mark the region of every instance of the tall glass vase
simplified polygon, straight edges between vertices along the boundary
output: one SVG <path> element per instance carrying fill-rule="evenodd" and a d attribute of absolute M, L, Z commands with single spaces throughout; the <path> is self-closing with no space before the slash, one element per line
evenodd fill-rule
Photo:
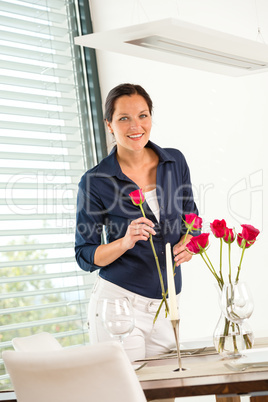
<path fill-rule="evenodd" d="M 224 284 L 223 288 L 219 295 L 219 301 L 222 313 L 215 329 L 213 337 L 216 350 L 224 357 L 241 357 L 241 350 L 252 348 L 254 341 L 254 336 L 247 320 L 251 315 L 253 311 L 253 300 L 247 285 L 243 282 L 238 282 L 234 283 L 230 283 Z"/>
<path fill-rule="evenodd" d="M 252 330 L 249 325 L 247 321 L 245 321 L 239 326 L 235 323 L 226 318 L 222 312 L 215 328 L 213 336 L 213 342 L 216 350 L 222 357 L 231 358 L 236 358 L 241 356 L 241 350 L 248 349 L 252 348 L 254 341 L 254 336 Z"/>

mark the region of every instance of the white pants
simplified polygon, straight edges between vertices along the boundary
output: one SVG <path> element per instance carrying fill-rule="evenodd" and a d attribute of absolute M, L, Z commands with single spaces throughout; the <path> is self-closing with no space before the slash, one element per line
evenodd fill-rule
<path fill-rule="evenodd" d="M 137 360 L 167 352 L 176 347 L 173 329 L 169 317 L 165 318 L 165 307 L 163 306 L 155 324 L 152 323 L 161 300 L 157 299 L 152 299 L 144 297 L 113 284 L 110 282 L 98 277 L 93 290 L 89 304 L 89 309 L 88 313 L 90 344 L 111 340 L 109 333 L 105 329 L 101 321 L 100 314 L 98 310 L 98 300 L 105 298 L 112 298 L 127 297 L 131 302 L 133 306 L 135 317 L 135 327 L 131 334 L 124 339 L 124 348 L 131 362 Z M 179 295 L 177 295 L 177 305 L 179 300 Z"/>

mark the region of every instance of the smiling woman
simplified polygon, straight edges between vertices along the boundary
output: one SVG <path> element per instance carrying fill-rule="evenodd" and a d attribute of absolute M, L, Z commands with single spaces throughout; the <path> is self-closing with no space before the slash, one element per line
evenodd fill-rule
<path fill-rule="evenodd" d="M 116 100 L 114 113 L 111 121 L 106 120 L 109 132 L 114 134 L 118 149 L 118 155 L 127 151 L 137 150 L 139 148 L 143 150 L 147 142 L 148 142 L 152 125 L 151 116 L 149 109 L 145 100 L 141 95 L 136 94 L 129 96 L 125 95 Z M 125 147 L 124 151 L 121 147 Z"/>
<path fill-rule="evenodd" d="M 110 91 L 107 97 L 105 117 L 108 130 L 114 135 L 117 146 L 117 158 L 123 173 L 145 191 L 150 191 L 156 188 L 156 172 L 159 159 L 156 153 L 146 146 L 149 140 L 152 126 L 152 119 L 151 117 L 153 104 L 151 98 L 140 85 L 122 84 Z"/>
<path fill-rule="evenodd" d="M 151 98 L 140 85 L 122 84 L 110 90 L 106 103 L 105 118 L 108 129 L 116 138 L 116 145 L 109 156 L 105 158 L 96 166 L 84 174 L 79 184 L 76 238 L 76 259 L 82 269 L 91 272 L 98 270 L 99 274 L 89 305 L 90 342 L 97 342 L 109 339 L 109 335 L 105 332 L 99 319 L 98 303 L 101 298 L 127 297 L 133 304 L 136 320 L 135 328 L 123 343 L 130 360 L 136 360 L 170 350 L 175 344 L 173 330 L 166 320 L 164 309 L 161 310 L 155 325 L 153 324 L 156 312 L 162 300 L 162 293 L 156 264 L 148 240 L 151 234 L 154 239 L 155 248 L 164 282 L 165 290 L 167 287 L 165 245 L 169 241 L 173 248 L 174 260 L 177 266 L 175 278 L 177 295 L 181 292 L 181 277 L 180 264 L 191 259 L 191 255 L 184 249 L 191 236 L 184 240 L 186 231 L 182 218 L 185 214 L 198 212 L 193 199 L 189 170 L 184 157 L 180 151 L 170 148 L 163 149 L 150 141 L 152 105 Z M 140 188 L 145 194 L 144 208 L 146 217 L 133 205 L 129 194 Z M 101 244 L 101 229 L 105 225 L 108 244 Z M 147 201 L 146 192 L 155 191 L 153 211 L 152 204 Z M 154 213 L 159 210 L 159 214 Z"/>
<path fill-rule="evenodd" d="M 135 152 L 140 150 L 143 154 L 146 152 L 144 148 L 149 139 L 152 124 L 151 120 L 151 116 L 145 101 L 140 95 L 133 95 L 130 97 L 124 96 L 117 100 L 115 106 L 115 110 L 112 121 L 107 123 L 109 131 L 114 134 L 117 145 L 117 153 L 120 160 L 123 163 L 127 166 L 131 167 L 132 163 L 135 163 L 136 159 L 133 160 L 128 158 Z"/>

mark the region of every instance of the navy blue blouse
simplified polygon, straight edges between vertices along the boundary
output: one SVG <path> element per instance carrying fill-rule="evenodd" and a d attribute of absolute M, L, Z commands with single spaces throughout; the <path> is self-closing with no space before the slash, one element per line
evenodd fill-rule
<path fill-rule="evenodd" d="M 123 173 L 117 160 L 115 147 L 108 156 L 82 176 L 79 186 L 77 205 L 77 218 L 75 251 L 77 263 L 83 270 L 92 272 L 98 269 L 101 277 L 128 290 L 149 298 L 162 299 L 162 294 L 157 269 L 151 246 L 149 241 L 138 241 L 133 248 L 127 251 L 115 261 L 104 267 L 100 267 L 94 264 L 94 256 L 96 248 L 101 244 L 103 225 L 105 227 L 107 242 L 111 242 L 124 236 L 131 221 L 142 216 L 139 206 L 134 206 L 128 194 L 139 187 Z M 157 180 L 156 189 L 160 212 L 160 219 L 159 223 L 145 200 L 143 206 L 146 217 L 154 222 L 156 234 L 152 237 L 159 261 L 165 286 L 167 288 L 165 245 L 169 241 L 172 248 L 186 232 L 182 219 L 186 213 L 198 213 L 193 197 L 189 168 L 183 155 L 180 151 L 170 148 L 161 148 L 150 141 L 146 146 L 152 148 L 159 157 L 159 163 L 157 169 Z M 181 292 L 181 269 L 177 266 L 175 275 L 176 293 Z"/>

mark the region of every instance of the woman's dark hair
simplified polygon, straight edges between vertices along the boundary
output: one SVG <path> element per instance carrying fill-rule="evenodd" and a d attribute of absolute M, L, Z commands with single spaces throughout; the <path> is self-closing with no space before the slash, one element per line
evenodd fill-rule
<path fill-rule="evenodd" d="M 146 91 L 139 85 L 137 85 L 126 83 L 117 86 L 110 90 L 106 99 L 105 106 L 105 108 L 104 119 L 111 123 L 113 115 L 115 108 L 115 103 L 117 99 L 121 97 L 126 95 L 129 96 L 136 94 L 142 96 L 145 100 L 148 106 L 150 114 L 152 114 L 152 110 L 153 106 L 152 101 L 150 97 Z"/>

